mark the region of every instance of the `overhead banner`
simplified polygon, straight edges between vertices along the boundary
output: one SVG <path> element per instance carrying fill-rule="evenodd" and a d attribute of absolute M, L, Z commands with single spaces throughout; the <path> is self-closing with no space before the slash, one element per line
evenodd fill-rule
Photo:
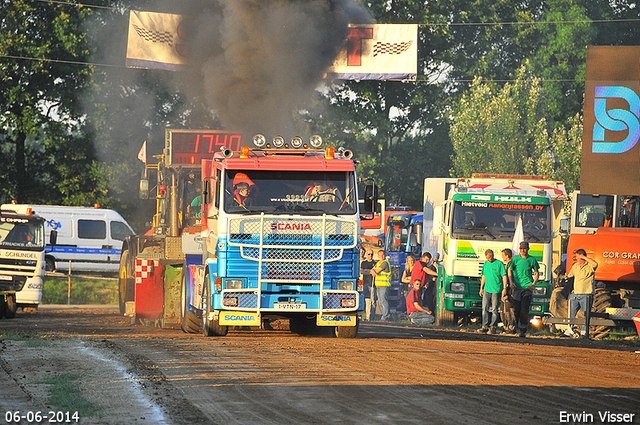
<path fill-rule="evenodd" d="M 183 37 L 186 32 L 183 27 L 188 21 L 185 16 L 174 14 L 135 11 L 131 10 L 130 15 L 128 33 L 128 39 L 126 59 L 126 66 L 136 68 L 146 68 L 170 70 L 181 70 L 187 65 L 186 50 Z"/>
<path fill-rule="evenodd" d="M 582 160 L 580 184 L 581 193 L 598 194 L 640 195 L 640 97 L 640 46 L 588 46 L 587 52 Z"/>
<path fill-rule="evenodd" d="M 326 78 L 358 80 L 416 80 L 417 72 L 418 24 L 373 24 L 350 26 L 343 48 L 326 74 Z M 187 53 L 187 38 L 192 19 L 181 15 L 139 11 L 130 11 L 126 63 L 127 67 L 172 70 L 179 70 L 188 66 Z"/>
<path fill-rule="evenodd" d="M 418 24 L 375 24 L 373 25 L 356 25 L 350 26 L 345 49 L 342 50 L 327 73 L 326 78 L 357 80 L 417 80 Z"/>

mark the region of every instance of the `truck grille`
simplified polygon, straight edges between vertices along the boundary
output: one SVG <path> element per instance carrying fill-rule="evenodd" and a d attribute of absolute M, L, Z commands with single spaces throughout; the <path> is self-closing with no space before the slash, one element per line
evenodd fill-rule
<path fill-rule="evenodd" d="M 357 230 L 356 223 L 352 221 L 323 217 L 287 219 L 276 216 L 230 218 L 229 223 L 229 245 L 240 247 L 242 258 L 260 262 L 260 280 L 276 283 L 290 283 L 297 282 L 307 284 L 323 283 L 325 263 L 336 261 L 342 258 L 344 249 L 354 248 L 357 240 Z"/>
<path fill-rule="evenodd" d="M 4 258 L 0 260 L 0 274 L 4 275 L 21 276 L 30 277 L 35 275 L 37 264 L 37 260 L 8 259 Z"/>

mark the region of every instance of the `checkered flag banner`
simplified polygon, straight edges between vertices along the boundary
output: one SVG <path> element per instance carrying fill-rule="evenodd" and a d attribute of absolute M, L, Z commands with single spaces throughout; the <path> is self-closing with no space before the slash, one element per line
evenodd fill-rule
<path fill-rule="evenodd" d="M 146 29 L 133 24 L 133 26 L 138 36 L 148 42 L 159 43 L 167 43 L 171 47 L 173 47 L 173 37 L 170 32 L 162 31 L 150 30 Z"/>
<path fill-rule="evenodd" d="M 179 54 L 180 46 L 187 41 L 180 38 L 177 27 L 189 17 L 175 14 L 149 12 L 130 10 L 126 63 L 127 67 L 173 70 L 185 69 L 188 60 Z"/>
<path fill-rule="evenodd" d="M 413 43 L 413 40 L 405 42 L 393 43 L 376 42 L 374 46 L 373 52 L 373 56 L 375 57 L 382 54 L 388 54 L 392 55 L 396 54 L 400 54 L 406 51 L 410 48 Z"/>
<path fill-rule="evenodd" d="M 355 80 L 416 80 L 417 74 L 418 24 L 374 24 L 372 25 L 350 25 L 345 48 L 339 53 L 332 66 L 327 70 L 326 78 Z"/>

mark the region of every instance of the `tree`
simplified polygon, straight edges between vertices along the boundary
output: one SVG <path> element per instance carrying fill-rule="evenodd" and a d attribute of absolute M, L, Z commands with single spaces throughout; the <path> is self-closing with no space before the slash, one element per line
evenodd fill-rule
<path fill-rule="evenodd" d="M 570 129 L 558 128 L 550 131 L 545 115 L 545 95 L 539 79 L 532 77 L 523 66 L 519 71 L 514 82 L 505 84 L 500 90 L 494 84 L 486 83 L 477 78 L 455 107 L 450 133 L 454 150 L 452 175 L 458 177 L 469 177 L 474 173 L 520 174 L 547 175 L 552 178 L 566 181 L 571 189 L 575 188 L 579 177 L 579 169 L 582 129 L 579 116 L 573 118 Z"/>
<path fill-rule="evenodd" d="M 28 0 L 3 0 L 2 8 L 4 16 L 0 23 L 0 129 L 0 139 L 3 157 L 9 159 L 1 162 L 0 167 L 3 181 L 1 197 L 4 201 L 15 199 L 20 202 L 45 197 L 50 188 L 45 185 L 40 171 L 47 162 L 47 155 L 43 153 L 43 142 L 48 139 L 49 130 L 57 134 L 72 132 L 74 124 L 81 116 L 79 97 L 91 71 L 91 67 L 69 62 L 83 62 L 87 60 L 89 52 L 84 34 L 80 28 L 90 9 Z M 66 127 L 62 132 L 59 123 L 65 123 Z"/>
<path fill-rule="evenodd" d="M 448 50 L 444 27 L 420 26 L 419 31 L 418 70 L 423 74 L 418 82 L 382 81 L 337 81 L 328 83 L 317 95 L 316 103 L 303 113 L 302 119 L 311 130 L 325 136 L 330 141 L 353 150 L 360 163 L 358 167 L 359 177 L 373 177 L 379 186 L 380 196 L 385 198 L 388 205 L 408 205 L 418 209 L 422 209 L 423 183 L 425 177 L 445 176 L 450 165 L 451 146 L 448 139 L 448 123 L 443 117 L 446 101 L 443 95 L 444 83 L 437 82 L 443 71 L 443 57 Z M 369 2 L 368 6 L 379 23 L 421 23 L 432 18 L 430 9 L 422 1 L 405 0 L 390 2 Z"/>

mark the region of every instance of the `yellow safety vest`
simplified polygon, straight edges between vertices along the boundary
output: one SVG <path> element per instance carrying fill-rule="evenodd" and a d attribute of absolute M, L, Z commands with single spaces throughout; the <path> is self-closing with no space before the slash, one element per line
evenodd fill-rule
<path fill-rule="evenodd" d="M 378 261 L 375 267 L 377 270 L 382 263 L 386 261 L 389 267 L 389 271 L 383 271 L 379 273 L 375 276 L 375 286 L 390 286 L 391 284 L 391 274 L 390 269 L 391 271 L 390 263 L 387 258 L 386 260 Z"/>

